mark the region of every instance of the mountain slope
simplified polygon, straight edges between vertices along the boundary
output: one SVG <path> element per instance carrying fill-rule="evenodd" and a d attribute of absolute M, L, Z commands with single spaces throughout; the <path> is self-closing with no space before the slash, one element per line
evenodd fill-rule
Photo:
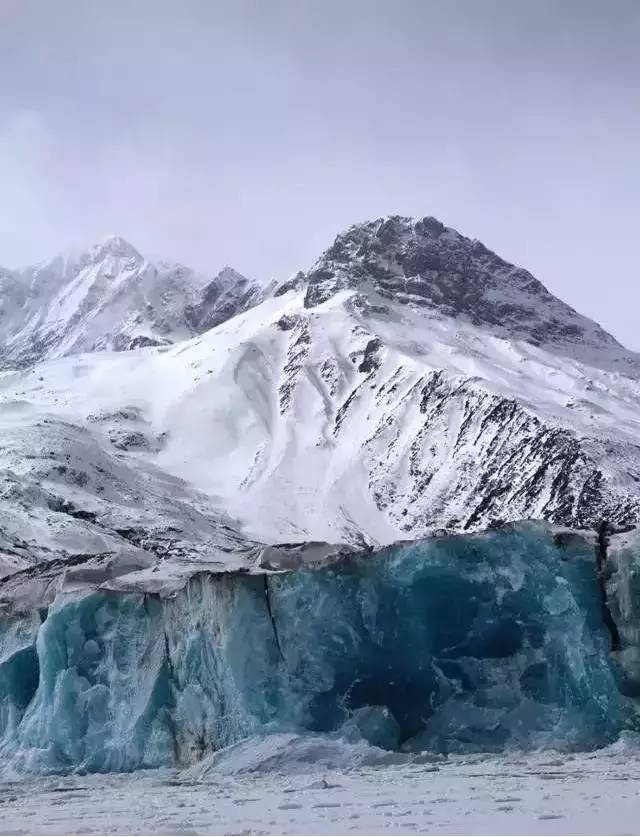
<path fill-rule="evenodd" d="M 105 349 L 125 350 L 141 346 L 170 344 L 200 333 L 211 326 L 211 298 L 216 295 L 216 323 L 259 301 L 261 287 L 228 268 L 207 284 L 205 278 L 184 266 L 150 263 L 124 239 L 113 236 L 76 258 L 58 258 L 38 266 L 17 271 L 0 273 L 0 367 L 24 366 L 45 358 Z"/>
<path fill-rule="evenodd" d="M 122 496 L 145 497 L 136 475 L 150 468 L 157 483 L 146 526 L 154 539 L 165 524 L 153 510 L 171 507 L 172 526 L 179 531 L 181 512 L 172 505 L 177 478 L 184 496 L 206 498 L 207 514 L 229 513 L 248 536 L 270 542 L 315 539 L 337 542 L 381 544 L 443 528 L 468 531 L 519 518 L 540 518 L 565 526 L 593 528 L 604 518 L 621 525 L 637 521 L 640 514 L 640 382 L 638 359 L 596 325 L 553 297 L 534 278 L 435 221 L 392 218 L 352 228 L 324 254 L 307 276 L 300 274 L 263 300 L 227 270 L 206 290 L 196 311 L 200 328 L 223 314 L 249 306 L 200 336 L 178 344 L 121 353 L 98 352 L 54 360 L 0 377 L 0 426 L 11 424 L 22 441 L 7 445 L 4 467 L 15 472 L 16 451 L 36 444 L 43 422 L 58 422 L 90 440 L 91 450 L 117 459 L 134 486 Z M 94 525 L 109 527 L 109 505 L 62 490 L 61 498 L 94 515 Z M 424 246 L 432 240 L 432 267 L 407 262 L 407 255 Z M 62 438 L 41 455 L 66 467 Z M 14 413 L 32 410 L 32 430 L 15 428 Z M 42 480 L 26 461 L 17 483 Z"/>
<path fill-rule="evenodd" d="M 73 422 L 24 402 L 3 405 L 1 422 L 0 477 L 0 577 L 45 562 L 89 554 L 118 556 L 121 569 L 143 570 L 168 557 L 187 563 L 195 561 L 214 568 L 221 564 L 232 564 L 251 544 L 237 535 L 237 525 L 203 494 L 140 457 L 123 454 L 126 449 L 135 452 L 158 443 L 132 408 L 108 416 L 89 416 L 85 422 Z M 108 420 L 119 432 L 112 430 L 108 440 L 95 430 Z"/>
<path fill-rule="evenodd" d="M 640 386 L 636 380 L 555 356 L 524 341 L 506 341 L 469 325 L 460 330 L 450 319 L 388 301 L 386 314 L 362 312 L 354 291 L 342 291 L 313 310 L 304 309 L 304 290 L 271 299 L 194 340 L 175 347 L 67 358 L 37 366 L 33 371 L 4 375 L 0 392 L 3 416 L 14 404 L 26 401 L 49 414 L 89 429 L 97 444 L 125 461 L 144 462 L 181 479 L 239 520 L 248 534 L 267 541 L 318 539 L 356 543 L 384 543 L 442 528 L 467 530 L 524 517 L 543 518 L 562 525 L 595 527 L 603 516 L 619 524 L 636 521 L 640 510 Z M 123 410 L 134 416 L 124 429 L 117 412 Z M 153 445 L 139 439 L 139 432 L 152 434 Z"/>

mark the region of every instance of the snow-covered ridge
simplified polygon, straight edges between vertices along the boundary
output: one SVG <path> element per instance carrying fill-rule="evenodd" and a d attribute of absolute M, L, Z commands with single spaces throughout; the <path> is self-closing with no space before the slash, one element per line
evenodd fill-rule
<path fill-rule="evenodd" d="M 107 349 L 122 350 L 143 346 L 169 344 L 191 337 L 258 302 L 262 291 L 260 286 L 228 268 L 211 280 L 180 264 L 150 263 L 127 241 L 117 236 L 111 236 L 77 256 L 59 257 L 35 266 L 16 271 L 0 270 L 0 368 L 25 366 L 43 359 L 81 352 Z"/>
<path fill-rule="evenodd" d="M 637 520 L 640 508 L 639 381 L 562 357 L 524 341 L 506 340 L 418 307 L 388 300 L 363 311 L 356 291 L 342 291 L 312 310 L 304 307 L 305 290 L 274 297 L 185 344 L 123 353 L 96 353 L 58 360 L 0 378 L 0 417 L 13 423 L 21 447 L 55 451 L 42 460 L 49 467 L 71 452 L 67 443 L 39 444 L 41 420 L 70 423 L 89 438 L 96 451 L 137 472 L 142 463 L 180 480 L 236 519 L 250 536 L 268 542 L 316 539 L 337 542 L 382 544 L 443 528 L 469 530 L 498 521 L 540 517 L 562 525 L 592 527 L 604 516 L 621 525 Z M 7 468 L 31 468 L 11 444 L 1 452 Z"/>

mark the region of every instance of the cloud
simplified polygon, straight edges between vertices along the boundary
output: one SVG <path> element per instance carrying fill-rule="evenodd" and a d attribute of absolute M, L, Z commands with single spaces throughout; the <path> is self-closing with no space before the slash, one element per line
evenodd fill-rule
<path fill-rule="evenodd" d="M 42 117 L 34 111 L 22 110 L 11 115 L 0 127 L 0 182 L 2 186 L 2 198 L 0 202 L 0 241 L 3 247 L 1 260 L 8 263 L 22 261 L 29 255 L 39 259 L 56 248 L 56 231 L 50 224 L 53 190 L 50 176 L 56 155 L 51 135 Z"/>

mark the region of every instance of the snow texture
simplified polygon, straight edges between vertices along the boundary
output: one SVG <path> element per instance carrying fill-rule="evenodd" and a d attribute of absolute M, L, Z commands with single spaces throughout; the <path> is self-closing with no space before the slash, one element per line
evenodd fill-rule
<path fill-rule="evenodd" d="M 246 741 L 244 766 L 237 751 L 228 754 L 218 768 L 201 777 L 170 770 L 148 771 L 132 775 L 45 777 L 0 783 L 3 829 L 9 833 L 66 834 L 492 834 L 629 834 L 637 831 L 638 781 L 640 766 L 637 743 L 625 742 L 591 754 L 530 753 L 501 756 L 461 756 L 395 764 L 381 762 L 377 753 L 346 743 L 322 746 L 322 742 L 273 736 Z"/>

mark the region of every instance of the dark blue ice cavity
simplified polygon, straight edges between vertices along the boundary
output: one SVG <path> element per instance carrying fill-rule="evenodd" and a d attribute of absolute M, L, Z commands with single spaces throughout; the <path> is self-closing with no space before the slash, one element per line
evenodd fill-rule
<path fill-rule="evenodd" d="M 124 770 L 188 763 L 255 732 L 293 729 L 364 739 L 389 749 L 465 752 L 537 747 L 590 748 L 608 743 L 623 727 L 634 725 L 635 703 L 620 693 L 609 633 L 605 627 L 592 547 L 580 538 L 557 540 L 542 525 L 524 524 L 511 529 L 467 536 L 437 538 L 352 557 L 332 566 L 265 576 L 248 574 L 198 575 L 174 598 L 100 592 L 57 599 L 41 625 L 39 614 L 8 617 L 0 625 L 0 760 L 18 770 Z"/>
<path fill-rule="evenodd" d="M 630 704 L 620 694 L 610 652 L 611 640 L 604 623 L 592 548 L 579 539 L 557 546 L 541 527 L 531 524 L 516 529 L 473 536 L 440 538 L 394 548 L 315 572 L 300 572 L 273 579 L 276 620 L 293 692 L 299 696 L 299 724 L 322 732 L 337 728 L 355 710 L 365 706 L 385 707 L 396 726 L 399 747 L 443 751 L 500 750 L 506 747 L 594 747 L 610 741 L 633 718 Z"/>

